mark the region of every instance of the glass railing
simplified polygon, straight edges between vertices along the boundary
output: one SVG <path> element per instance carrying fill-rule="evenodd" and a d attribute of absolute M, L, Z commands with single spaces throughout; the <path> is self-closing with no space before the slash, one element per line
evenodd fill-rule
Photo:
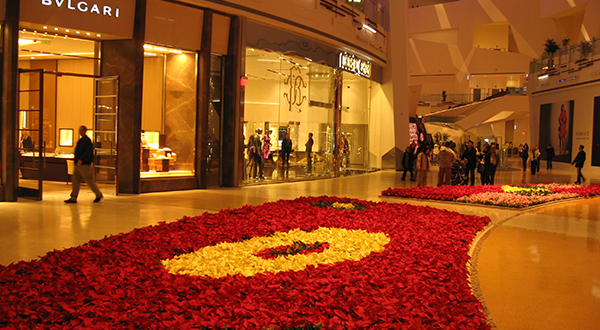
<path fill-rule="evenodd" d="M 530 74 L 532 74 L 544 71 L 566 72 L 572 70 L 576 70 L 582 67 L 590 64 L 594 61 L 600 58 L 600 38 L 594 38 L 587 43 L 580 43 L 576 45 L 572 45 L 560 50 L 553 54 L 544 54 L 541 59 L 536 59 L 530 62 Z"/>
<path fill-rule="evenodd" d="M 380 0 L 343 0 L 354 8 L 359 11 L 365 14 L 366 17 L 375 22 L 386 30 L 389 30 L 389 26 L 387 17 L 387 7 L 384 6 Z"/>
<path fill-rule="evenodd" d="M 425 103 L 436 103 L 451 102 L 456 104 L 465 103 L 469 103 L 482 101 L 489 97 L 493 96 L 496 93 L 490 93 L 482 92 L 478 94 L 473 93 L 459 94 L 447 94 L 444 101 L 444 94 L 421 94 L 419 101 Z M 505 95 L 526 95 L 527 93 L 526 88 L 508 87 L 505 92 Z"/>

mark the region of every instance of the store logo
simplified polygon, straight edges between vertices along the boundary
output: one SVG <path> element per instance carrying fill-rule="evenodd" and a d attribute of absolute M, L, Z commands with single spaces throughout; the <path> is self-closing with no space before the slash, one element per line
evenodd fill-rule
<path fill-rule="evenodd" d="M 118 18 L 120 13 L 118 8 L 113 8 L 110 6 L 100 6 L 95 3 L 90 6 L 87 1 L 57 0 L 41 0 L 41 4 L 45 6 L 51 6 L 55 5 L 59 8 L 63 7 L 63 6 L 70 10 L 76 10 L 83 13 L 89 12 L 89 13 L 106 16 L 114 17 Z"/>
<path fill-rule="evenodd" d="M 365 60 L 345 52 L 339 54 L 339 61 L 338 66 L 342 69 L 356 74 L 362 76 L 369 78 L 371 77 L 371 72 L 372 66 L 370 61 Z"/>
<path fill-rule="evenodd" d="M 303 91 L 308 87 L 302 75 L 300 68 L 294 66 L 290 68 L 290 73 L 284 83 L 287 86 L 289 86 L 289 93 L 284 93 L 284 97 L 288 103 L 289 108 L 287 109 L 291 112 L 293 106 L 301 107 L 304 102 L 306 101 L 307 97 L 305 94 L 303 97 Z M 301 109 L 298 110 L 301 112 Z"/>

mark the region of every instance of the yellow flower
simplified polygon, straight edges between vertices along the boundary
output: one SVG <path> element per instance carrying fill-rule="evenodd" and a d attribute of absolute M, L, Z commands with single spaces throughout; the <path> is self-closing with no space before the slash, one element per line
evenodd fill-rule
<path fill-rule="evenodd" d="M 255 237 L 245 241 L 233 243 L 222 243 L 212 246 L 205 247 L 191 253 L 180 255 L 162 262 L 165 268 L 172 274 L 213 277 L 217 278 L 234 275 L 252 276 L 261 273 L 276 273 L 288 271 L 300 271 L 311 265 L 331 264 L 348 260 L 359 261 L 374 252 L 381 252 L 385 250 L 385 246 L 390 240 L 386 233 L 372 233 L 362 230 L 352 230 L 336 228 L 320 228 L 312 232 L 308 232 L 298 229 L 294 229 L 287 232 L 277 232 L 268 237 Z M 309 244 L 317 242 L 327 242 L 330 247 L 319 253 L 288 255 L 281 255 L 274 259 L 264 259 L 255 255 L 260 251 L 293 244 L 296 240 Z"/>
<path fill-rule="evenodd" d="M 342 209 L 351 210 L 355 209 L 355 208 L 354 204 L 350 203 L 344 203 L 334 202 L 331 206 L 334 208 L 338 209 Z"/>

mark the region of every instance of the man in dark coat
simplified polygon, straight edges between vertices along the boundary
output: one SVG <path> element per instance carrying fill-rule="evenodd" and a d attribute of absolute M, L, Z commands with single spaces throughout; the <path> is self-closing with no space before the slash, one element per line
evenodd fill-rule
<path fill-rule="evenodd" d="M 470 185 L 474 186 L 475 176 L 475 169 L 477 165 L 477 152 L 475 148 L 474 147 L 473 141 L 468 141 L 468 145 L 461 157 L 461 159 L 465 159 L 467 160 L 467 164 L 466 166 L 468 171 L 467 172 L 468 178 L 466 182 L 470 181 Z"/>
<path fill-rule="evenodd" d="M 407 172 L 410 172 L 410 180 L 412 181 L 416 181 L 415 174 L 413 168 L 414 163 L 416 159 L 415 152 L 415 143 L 413 142 L 407 146 L 404 153 L 402 161 L 402 165 L 404 170 L 401 180 L 404 181 L 406 177 Z"/>
<path fill-rule="evenodd" d="M 92 142 L 86 134 L 87 130 L 86 126 L 80 126 L 79 131 L 80 138 L 77 143 L 75 150 L 75 154 L 74 158 L 75 166 L 73 176 L 73 180 L 72 191 L 70 195 L 70 199 L 63 201 L 66 203 L 77 203 L 78 196 L 81 182 L 86 182 L 95 194 L 96 197 L 93 202 L 95 203 L 99 202 L 103 197 L 103 195 L 96 184 L 92 174 L 92 167 L 94 152 L 94 147 Z"/>
<path fill-rule="evenodd" d="M 552 162 L 555 155 L 555 151 L 551 144 L 549 144 L 546 150 L 547 169 L 552 169 Z"/>
<path fill-rule="evenodd" d="M 582 168 L 586 159 L 586 154 L 583 150 L 585 146 L 581 145 L 579 147 L 579 151 L 572 163 L 577 169 L 577 179 L 576 184 L 581 184 L 581 183 L 586 181 L 586 180 L 581 171 Z"/>
<path fill-rule="evenodd" d="M 289 136 L 288 132 L 282 142 L 282 148 L 281 152 L 282 158 L 282 172 L 284 173 L 285 177 L 288 177 L 289 169 L 289 158 L 292 151 L 292 141 Z"/>

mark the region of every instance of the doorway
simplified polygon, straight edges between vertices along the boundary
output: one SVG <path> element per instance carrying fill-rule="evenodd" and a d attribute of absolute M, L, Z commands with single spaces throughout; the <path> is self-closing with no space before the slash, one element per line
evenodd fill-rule
<path fill-rule="evenodd" d="M 476 102 L 481 101 L 481 90 L 480 88 L 476 88 L 474 89 L 473 90 L 473 101 Z"/>
<path fill-rule="evenodd" d="M 19 122 L 18 131 L 20 139 L 19 149 L 19 196 L 42 201 L 44 181 L 64 182 L 68 184 L 71 178 L 69 162 L 73 162 L 79 126 L 88 120 L 79 120 L 84 117 L 93 118 L 93 128 L 87 131 L 94 142 L 94 168 L 97 181 L 114 185 L 116 181 L 116 122 L 118 107 L 118 77 L 98 77 L 91 75 L 51 71 L 40 69 L 19 69 L 18 94 L 18 102 Z M 65 106 L 65 99 L 86 98 L 86 93 L 90 93 L 94 101 L 93 108 L 88 113 L 84 107 L 75 106 L 68 102 L 69 106 Z M 61 96 L 60 89 L 70 92 Z M 71 121 L 59 119 L 62 117 L 69 117 Z M 76 90 L 74 86 L 81 87 Z"/>
<path fill-rule="evenodd" d="M 44 73 L 42 69 L 24 70 L 19 68 L 18 75 L 18 102 L 19 124 L 18 130 L 20 139 L 19 150 L 19 169 L 23 178 L 31 178 L 25 182 L 19 179 L 18 190 L 18 196 L 41 200 L 43 192 L 43 184 L 45 164 L 45 144 L 43 136 L 43 117 Z"/>

